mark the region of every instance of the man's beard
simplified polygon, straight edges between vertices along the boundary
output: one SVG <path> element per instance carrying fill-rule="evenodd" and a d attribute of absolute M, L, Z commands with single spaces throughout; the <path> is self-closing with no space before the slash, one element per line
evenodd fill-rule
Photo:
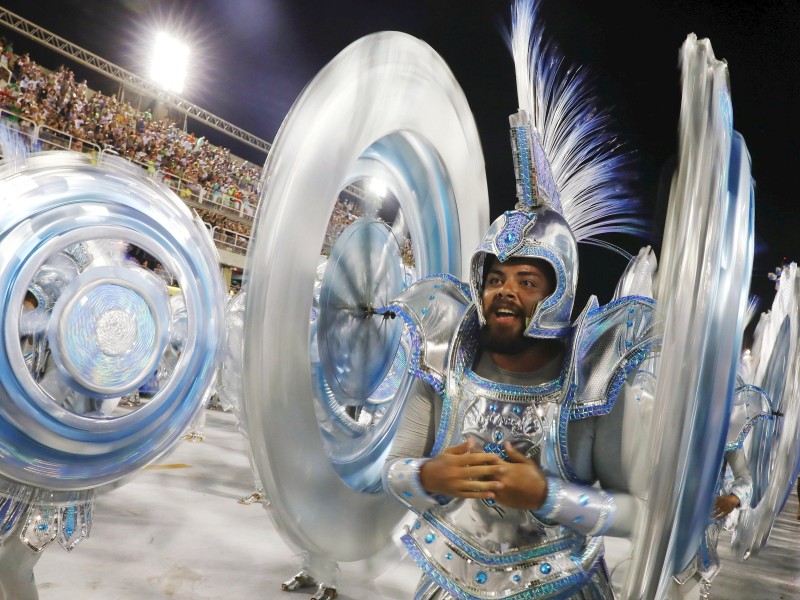
<path fill-rule="evenodd" d="M 479 332 L 479 342 L 481 347 L 486 351 L 498 354 L 515 355 L 523 352 L 535 344 L 536 340 L 524 336 L 524 328 L 515 334 L 506 334 L 495 331 L 493 331 L 490 325 L 486 324 Z"/>

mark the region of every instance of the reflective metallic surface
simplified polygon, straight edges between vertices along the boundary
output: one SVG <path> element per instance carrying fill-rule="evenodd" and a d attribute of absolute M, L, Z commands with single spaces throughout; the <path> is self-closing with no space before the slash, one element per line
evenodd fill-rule
<path fill-rule="evenodd" d="M 750 448 L 751 470 L 754 470 L 754 484 L 758 484 L 759 500 L 752 510 L 741 514 L 733 542 L 734 551 L 740 560 L 759 553 L 768 542 L 775 520 L 795 486 L 800 468 L 800 380 L 800 282 L 797 276 L 797 266 L 792 262 L 782 273 L 771 312 L 763 314 L 756 333 L 759 337 L 753 347 L 756 377 L 763 375 L 762 386 L 770 396 L 773 419 L 764 423 L 759 444 Z"/>
<path fill-rule="evenodd" d="M 656 296 L 664 321 L 664 340 L 660 360 L 650 447 L 653 477 L 646 506 L 641 515 L 624 596 L 628 598 L 664 598 L 673 573 L 681 571 L 695 555 L 705 529 L 721 465 L 741 341 L 752 260 L 752 194 L 749 157 L 742 138 L 733 132 L 726 63 L 715 59 L 709 42 L 690 35 L 682 48 L 683 96 L 681 109 L 678 169 L 672 183 Z"/>
<path fill-rule="evenodd" d="M 383 492 L 363 493 L 381 459 L 374 451 L 375 442 L 385 449 L 390 441 L 391 419 L 378 419 L 379 427 L 358 422 L 356 411 L 347 412 L 347 403 L 323 394 L 327 387 L 315 376 L 314 329 L 319 324 L 313 309 L 331 308 L 323 299 L 314 307 L 315 280 L 321 251 L 338 198 L 351 183 L 373 179 L 384 181 L 403 213 L 390 227 L 407 231 L 413 248 L 413 267 L 406 270 L 412 279 L 442 271 L 461 276 L 469 255 L 488 224 L 487 192 L 479 138 L 465 98 L 445 64 L 427 45 L 405 34 L 385 33 L 365 37 L 344 50 L 307 87 L 286 118 L 264 169 L 265 188 L 247 261 L 248 295 L 244 323 L 244 396 L 255 460 L 273 506 L 270 512 L 287 541 L 320 557 L 349 562 L 373 556 L 389 544 L 390 534 L 404 515 L 403 507 L 388 500 Z M 367 392 L 374 383 L 341 377 L 338 387 Z M 365 265 L 382 264 L 372 248 L 369 256 L 357 259 Z M 402 338 L 388 371 L 390 378 L 404 348 Z M 373 378 L 386 368 L 385 358 L 374 359 Z M 331 355 L 326 371 L 348 368 Z M 382 217 L 380 211 L 364 208 L 363 216 Z M 358 464 L 352 481 L 344 464 Z M 336 331 L 336 343 L 350 332 L 344 329 Z M 396 407 L 400 398 L 393 397 L 383 406 Z M 333 313 L 327 323 L 344 323 Z M 381 384 L 369 396 L 380 395 Z"/>
<path fill-rule="evenodd" d="M 216 253 L 204 227 L 171 191 L 147 179 L 124 162 L 112 158 L 97 165 L 84 156 L 59 151 L 0 165 L 0 287 L 5 295 L 0 317 L 4 325 L 4 342 L 0 347 L 0 451 L 3 455 L 0 472 L 10 486 L 15 482 L 57 492 L 98 487 L 126 476 L 165 452 L 179 437 L 205 399 L 215 375 L 222 339 L 224 297 Z M 184 298 L 187 322 L 180 354 L 168 378 L 157 379 L 179 329 L 170 304 L 165 277 Z M 122 409 L 119 398 L 140 388 L 151 381 L 152 396 L 136 410 Z M 161 265 L 160 272 L 134 263 L 126 254 L 133 247 L 145 252 Z"/>

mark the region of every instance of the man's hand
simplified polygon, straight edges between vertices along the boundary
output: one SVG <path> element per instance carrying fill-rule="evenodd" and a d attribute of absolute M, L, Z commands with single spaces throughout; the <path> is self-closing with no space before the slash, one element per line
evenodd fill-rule
<path fill-rule="evenodd" d="M 423 464 L 420 473 L 420 482 L 427 493 L 462 498 L 491 499 L 495 498 L 495 492 L 503 486 L 497 479 L 508 466 L 496 454 L 471 451 L 474 445 L 473 441 L 467 441 L 459 445 L 448 448 Z"/>
<path fill-rule="evenodd" d="M 736 508 L 740 505 L 740 499 L 734 494 L 729 494 L 722 496 L 718 496 L 716 499 L 714 508 L 711 517 L 717 520 L 720 520 L 726 517 Z"/>
<path fill-rule="evenodd" d="M 547 494 L 547 485 L 545 477 L 536 463 L 516 450 L 510 443 L 506 442 L 505 447 L 508 457 L 508 461 L 504 470 L 494 477 L 502 485 L 495 494 L 497 503 L 510 508 L 529 510 L 539 509 L 545 502 Z"/>

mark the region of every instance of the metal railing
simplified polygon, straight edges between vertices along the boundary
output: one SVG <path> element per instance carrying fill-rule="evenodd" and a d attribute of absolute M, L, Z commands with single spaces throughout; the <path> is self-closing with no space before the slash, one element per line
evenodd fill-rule
<path fill-rule="evenodd" d="M 215 213 L 228 218 L 233 218 L 249 226 L 252 225 L 255 208 L 247 201 L 222 193 L 210 192 L 199 184 L 193 183 L 166 171 L 156 170 L 153 165 L 123 157 L 148 172 L 149 176 L 168 186 L 190 207 Z M 40 125 L 34 121 L 7 109 L 0 109 L 0 121 L 28 141 L 30 147 L 45 150 L 69 150 L 93 154 L 101 161 L 104 154 L 120 155 L 110 147 L 101 148 L 99 145 L 48 126 Z M 246 254 L 251 236 L 206 223 L 216 244 L 221 248 L 242 255 Z"/>

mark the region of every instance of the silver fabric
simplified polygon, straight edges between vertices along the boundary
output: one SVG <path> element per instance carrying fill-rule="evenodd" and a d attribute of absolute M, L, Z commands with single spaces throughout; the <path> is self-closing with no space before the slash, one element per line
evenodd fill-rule
<path fill-rule="evenodd" d="M 555 477 L 548 477 L 548 491 L 546 504 L 536 513 L 546 519 L 569 524 L 570 528 L 585 535 L 594 536 L 602 535 L 613 522 L 616 511 L 616 504 L 612 496 L 601 489 L 588 488 L 585 486 L 572 484 Z"/>
<path fill-rule="evenodd" d="M 555 291 L 536 306 L 524 334 L 529 337 L 565 337 L 570 331 L 571 317 L 578 277 L 578 258 L 577 243 L 567 223 L 559 213 L 545 205 L 526 211 L 507 211 L 493 222 L 480 245 L 472 256 L 470 272 L 470 286 L 473 302 L 479 310 L 479 318 L 484 325 L 481 307 L 485 265 L 488 253 L 494 255 L 502 262 L 512 258 L 536 258 L 544 260 L 552 266 L 556 277 Z"/>

